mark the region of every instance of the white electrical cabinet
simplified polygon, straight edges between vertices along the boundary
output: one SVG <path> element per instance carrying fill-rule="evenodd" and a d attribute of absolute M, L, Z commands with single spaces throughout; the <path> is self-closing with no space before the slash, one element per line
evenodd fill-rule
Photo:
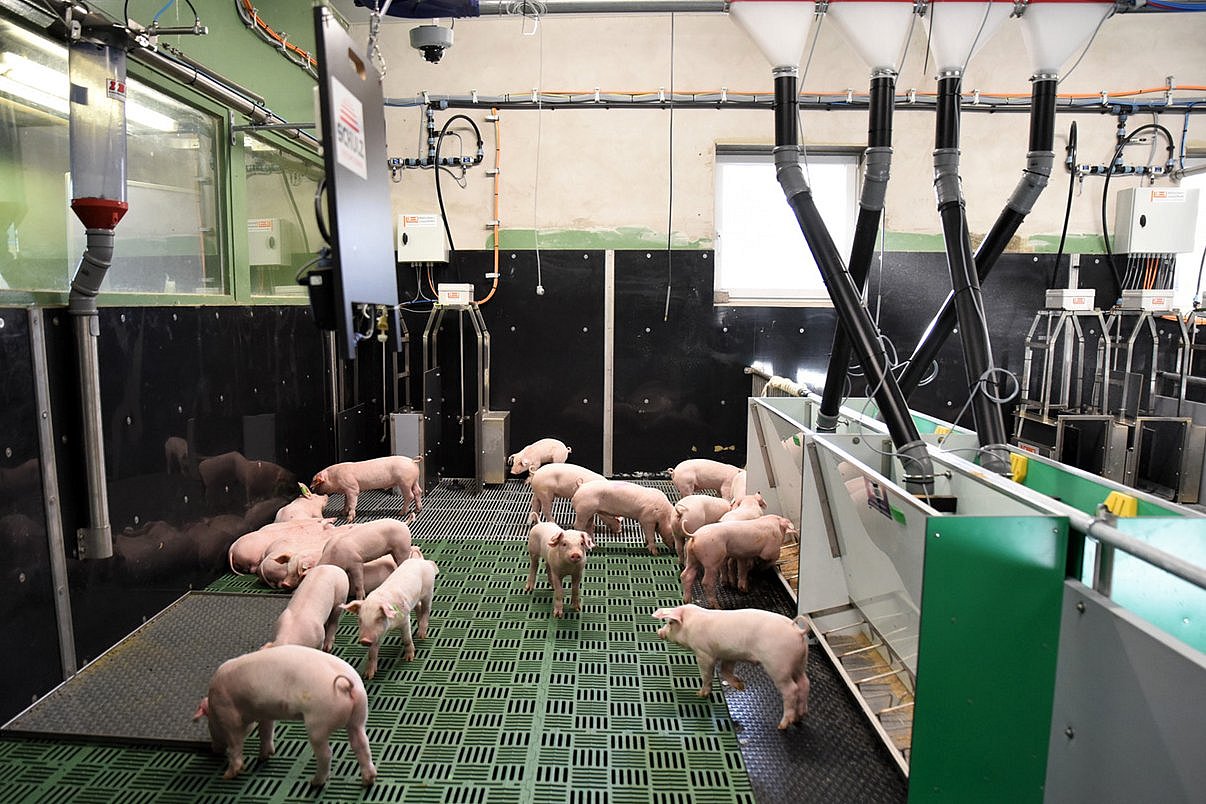
<path fill-rule="evenodd" d="M 440 217 L 433 214 L 399 214 L 397 218 L 396 243 L 397 262 L 448 262 L 449 251 L 444 229 Z"/>
<path fill-rule="evenodd" d="M 1117 198 L 1113 252 L 1120 254 L 1171 254 L 1193 252 L 1199 195 L 1199 190 L 1195 188 L 1153 187 L 1128 188 L 1119 192 Z"/>
<path fill-rule="evenodd" d="M 291 265 L 297 239 L 297 227 L 291 220 L 277 218 L 248 219 L 248 232 L 249 264 L 255 266 L 278 266 Z"/>

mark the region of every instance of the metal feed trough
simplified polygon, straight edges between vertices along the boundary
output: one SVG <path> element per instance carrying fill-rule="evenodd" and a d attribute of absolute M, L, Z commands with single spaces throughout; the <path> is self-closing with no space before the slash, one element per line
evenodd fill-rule
<path fill-rule="evenodd" d="M 975 434 L 914 413 L 934 464 L 934 493 L 916 497 L 903 488 L 910 467 L 901 464 L 871 402 L 853 400 L 843 409 L 837 433 L 821 434 L 813 429 L 820 398 L 777 385 L 790 395 L 749 398 L 748 492 L 762 492 L 771 511 L 800 523 L 797 604 L 910 782 L 910 800 L 968 800 L 968 796 L 1015 800 L 1070 800 L 1100 789 L 1103 800 L 1118 800 L 1118 791 L 1135 791 L 1132 800 L 1187 800 L 1206 783 L 1206 773 L 1192 751 L 1206 741 L 1206 718 L 1185 716 L 1185 701 L 1206 699 L 1206 517 L 1198 512 L 1056 462 L 1011 449 L 1015 480 L 979 468 Z M 1103 507 L 1112 505 L 1134 515 L 1116 517 Z"/>

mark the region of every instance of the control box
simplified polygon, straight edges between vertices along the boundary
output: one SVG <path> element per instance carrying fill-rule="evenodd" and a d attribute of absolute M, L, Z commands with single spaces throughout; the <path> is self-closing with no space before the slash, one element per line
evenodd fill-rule
<path fill-rule="evenodd" d="M 247 220 L 249 264 L 255 266 L 284 266 L 292 264 L 297 227 L 291 220 L 278 218 L 260 218 Z"/>
<path fill-rule="evenodd" d="M 1150 312 L 1169 312 L 1174 310 L 1173 290 L 1169 289 L 1160 290 L 1140 289 L 1127 289 L 1122 291 L 1121 307 L 1125 310 L 1138 310 Z"/>
<path fill-rule="evenodd" d="M 474 288 L 472 284 L 441 283 L 437 285 L 437 298 L 438 304 L 451 306 L 468 305 L 474 301 Z"/>
<path fill-rule="evenodd" d="M 1188 253 L 1193 251 L 1200 189 L 1177 187 L 1152 187 L 1128 188 L 1120 191 L 1117 196 L 1115 226 L 1112 251 L 1119 254 L 1165 254 Z"/>
<path fill-rule="evenodd" d="M 397 261 L 407 263 L 448 262 L 449 250 L 445 233 L 440 217 L 434 214 L 399 214 L 397 218 L 396 243 Z"/>
<path fill-rule="evenodd" d="M 1045 308 L 1055 310 L 1059 309 L 1071 311 L 1088 311 L 1094 309 L 1094 291 L 1090 289 L 1079 289 L 1062 288 L 1046 290 Z"/>

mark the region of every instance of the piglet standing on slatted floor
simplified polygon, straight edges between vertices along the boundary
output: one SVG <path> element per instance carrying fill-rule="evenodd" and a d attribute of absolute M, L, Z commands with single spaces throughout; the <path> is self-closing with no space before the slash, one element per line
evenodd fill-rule
<path fill-rule="evenodd" d="M 357 502 L 362 491 L 398 488 L 403 497 L 403 505 L 399 515 L 406 516 L 414 502 L 414 512 L 409 513 L 411 521 L 422 508 L 423 490 L 419 482 L 419 456 L 413 459 L 403 456 L 388 456 L 363 461 L 337 463 L 326 468 L 316 474 L 311 483 L 311 491 L 327 495 L 340 493 L 345 495 L 344 517 L 350 522 L 355 518 Z"/>
<path fill-rule="evenodd" d="M 553 615 L 559 618 L 564 615 L 564 590 L 562 578 L 569 576 L 571 580 L 571 606 L 574 611 L 581 611 L 580 591 L 587 551 L 595 547 L 593 540 L 586 532 L 578 530 L 562 530 L 556 523 L 545 522 L 533 525 L 530 530 L 528 547 L 530 561 L 529 576 L 524 588 L 525 592 L 530 592 L 534 587 L 539 564 L 542 558 L 547 569 L 549 581 L 554 593 Z"/>
<path fill-rule="evenodd" d="M 342 659 L 313 648 L 296 645 L 278 645 L 230 659 L 219 666 L 192 719 L 207 717 L 213 751 L 226 754 L 229 762 L 223 778 L 235 778 L 244 767 L 243 744 L 252 726 L 258 722 L 262 760 L 274 755 L 273 731 L 276 720 L 303 720 L 316 757 L 316 771 L 310 782 L 317 787 L 328 782 L 331 761 L 330 734 L 337 729 L 346 729 L 350 746 L 358 761 L 364 785 L 371 785 L 376 777 L 366 730 L 368 707 L 365 687 L 353 668 Z"/>
<path fill-rule="evenodd" d="M 426 639 L 434 594 L 434 581 L 439 572 L 435 562 L 424 559 L 417 547 L 412 549 L 410 558 L 402 562 L 381 586 L 366 596 L 343 605 L 342 609 L 356 615 L 359 621 L 359 643 L 369 647 L 364 678 L 373 679 L 378 667 L 378 656 L 381 642 L 386 632 L 395 628 L 400 631 L 404 647 L 403 659 L 408 662 L 414 658 L 415 648 L 411 631 L 411 612 L 419 613 L 417 639 Z"/>
<path fill-rule="evenodd" d="M 658 636 L 686 647 L 694 652 L 701 671 L 700 697 L 710 696 L 714 674 L 718 663 L 722 679 L 739 691 L 744 689 L 744 682 L 733 673 L 737 660 L 760 664 L 781 692 L 783 703 L 783 714 L 777 728 L 785 729 L 808 713 L 809 680 L 806 674 L 808 652 L 807 631 L 783 615 L 758 609 L 711 610 L 690 604 L 672 608 L 655 610 L 652 616 L 666 622 L 657 632 Z"/>

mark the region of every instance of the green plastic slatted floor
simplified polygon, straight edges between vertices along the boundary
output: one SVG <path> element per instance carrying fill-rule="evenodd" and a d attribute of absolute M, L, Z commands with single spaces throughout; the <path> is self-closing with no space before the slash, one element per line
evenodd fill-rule
<path fill-rule="evenodd" d="M 649 556 L 634 533 L 608 539 L 589 559 L 583 593 L 584 610 L 559 620 L 551 617 L 552 594 L 542 574 L 532 594 L 521 590 L 527 573 L 526 544 L 512 526 L 507 539 L 421 537 L 417 526 L 415 540 L 440 567 L 430 631 L 411 663 L 401 662 L 396 632 L 385 640 L 378 677 L 366 684 L 370 699 L 369 736 L 379 773 L 375 786 L 364 791 L 342 732 L 336 732 L 331 782 L 318 794 L 307 786 L 314 760 L 301 723 L 277 724 L 277 755 L 264 763 L 254 758 L 258 739 L 248 740 L 249 769 L 238 780 L 222 781 L 223 758 L 203 752 L 72 744 L 38 740 L 0 741 L 0 801 L 59 802 L 221 802 L 364 801 L 445 803 L 530 802 L 693 804 L 697 802 L 755 802 L 719 686 L 709 701 L 697 698 L 698 671 L 692 655 L 657 638 L 651 611 L 678 598 L 677 566 L 673 555 Z M 366 649 L 356 644 L 356 620 L 343 616 L 335 652 L 360 668 Z M 218 591 L 257 591 L 252 579 L 227 576 L 210 587 Z"/>

